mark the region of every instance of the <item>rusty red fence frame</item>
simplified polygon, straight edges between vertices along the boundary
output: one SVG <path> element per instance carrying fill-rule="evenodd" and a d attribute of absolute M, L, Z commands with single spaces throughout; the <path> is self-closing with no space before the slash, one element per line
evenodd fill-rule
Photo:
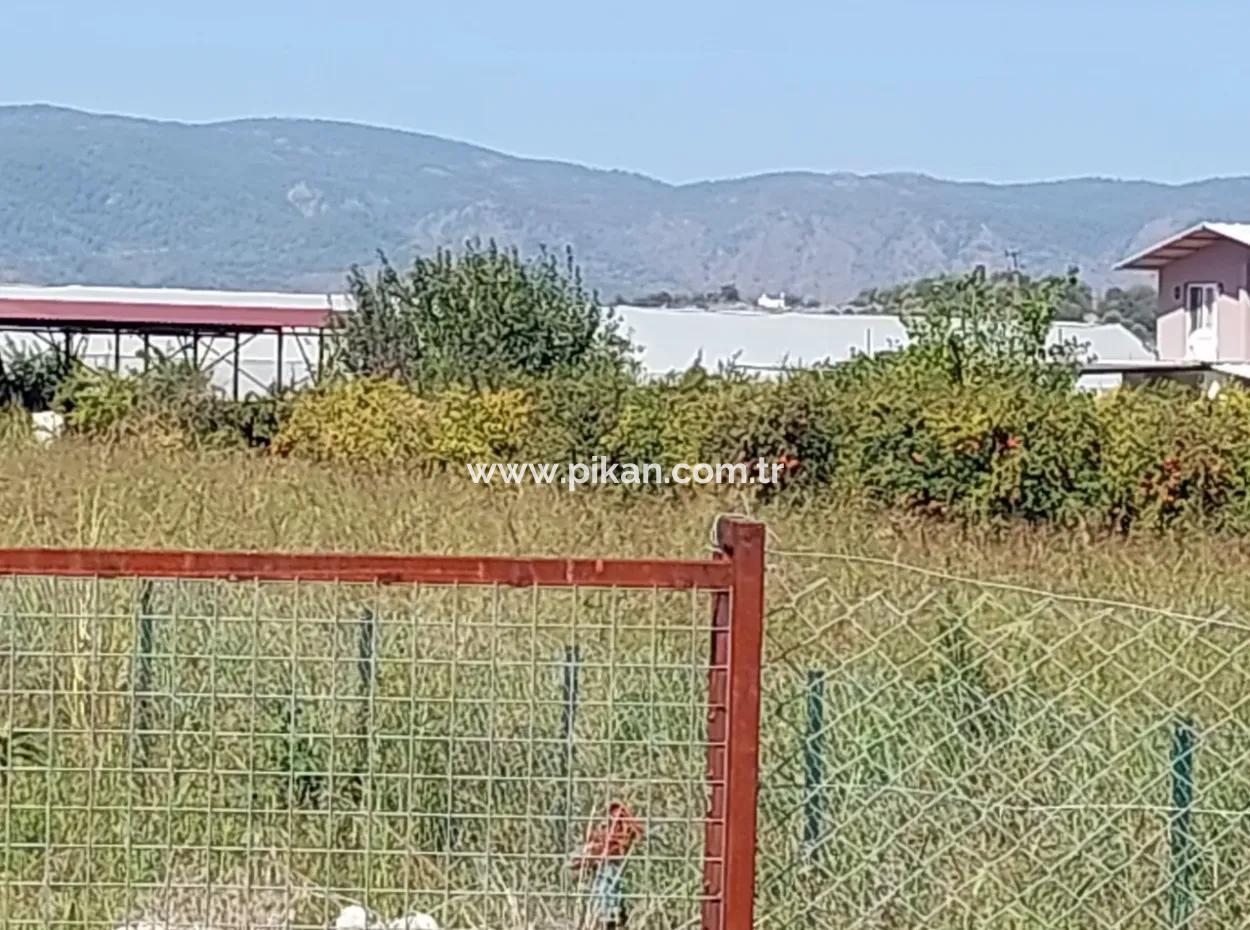
<path fill-rule="evenodd" d="M 0 548 L 0 576 L 17 576 L 338 582 L 390 584 L 499 585 L 522 587 L 586 587 L 710 591 L 713 619 L 709 661 L 707 768 L 709 803 L 705 828 L 703 930 L 751 930 L 754 917 L 757 799 L 759 779 L 760 680 L 762 654 L 764 594 L 764 530 L 761 524 L 722 517 L 716 528 L 718 552 L 712 560 L 515 558 L 509 557 L 422 556 L 104 549 Z"/>

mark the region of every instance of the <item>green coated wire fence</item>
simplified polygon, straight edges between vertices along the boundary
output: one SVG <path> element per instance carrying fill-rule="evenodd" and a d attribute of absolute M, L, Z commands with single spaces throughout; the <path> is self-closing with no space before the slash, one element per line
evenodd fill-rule
<path fill-rule="evenodd" d="M 1250 625 L 1228 614 L 1202 617 L 970 580 L 847 555 L 774 551 L 768 568 L 771 593 L 763 674 L 763 727 L 757 912 L 762 926 L 861 928 L 1235 928 L 1250 920 Z"/>

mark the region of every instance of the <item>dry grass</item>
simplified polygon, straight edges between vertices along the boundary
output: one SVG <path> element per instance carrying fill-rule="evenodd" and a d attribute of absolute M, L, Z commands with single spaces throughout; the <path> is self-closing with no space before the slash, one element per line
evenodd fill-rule
<path fill-rule="evenodd" d="M 372 473 L 255 456 L 198 454 L 64 442 L 52 449 L 0 446 L 0 545 L 115 546 L 449 553 L 562 554 L 699 557 L 710 553 L 710 530 L 718 513 L 739 512 L 767 521 L 775 549 L 847 552 L 884 557 L 974 576 L 1092 595 L 1110 596 L 1199 613 L 1220 607 L 1250 607 L 1250 541 L 1195 533 L 1125 539 L 1106 534 L 1052 530 L 972 531 L 838 505 L 828 499 L 763 507 L 742 494 L 692 494 L 676 497 L 586 489 L 572 494 L 549 488 L 476 487 L 461 473 L 431 476 L 393 472 Z"/>

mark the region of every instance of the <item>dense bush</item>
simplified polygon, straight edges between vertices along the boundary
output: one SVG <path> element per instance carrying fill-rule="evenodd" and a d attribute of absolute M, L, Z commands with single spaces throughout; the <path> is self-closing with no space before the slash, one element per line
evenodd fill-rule
<path fill-rule="evenodd" d="M 714 375 L 696 367 L 679 376 L 636 386 L 625 395 L 613 428 L 602 437 L 601 451 L 618 462 L 657 462 L 667 466 L 682 462 L 705 462 L 755 465 L 760 461 L 786 463 L 786 482 L 816 486 L 832 480 L 835 458 L 839 399 L 826 372 L 794 373 L 774 382 L 752 379 L 731 371 Z"/>
<path fill-rule="evenodd" d="M 1107 513 L 1119 526 L 1142 525 L 1164 527 L 1184 515 L 1222 522 L 1244 522 L 1250 481 L 1250 394 L 1240 389 L 1223 391 L 1213 399 L 1178 385 L 1161 385 L 1152 389 L 1115 392 L 1098 402 L 1098 416 L 1103 453 Z"/>
<path fill-rule="evenodd" d="M 285 422 L 280 426 L 272 446 L 274 453 L 318 460 L 360 463 L 382 463 L 417 459 L 425 447 L 429 416 L 427 405 L 402 383 L 384 378 L 359 378 L 328 382 L 298 395 L 291 404 Z"/>
<path fill-rule="evenodd" d="M 830 372 L 818 369 L 790 374 L 775 382 L 740 381 L 712 411 L 702 449 L 703 460 L 755 463 L 761 460 L 783 464 L 786 484 L 812 488 L 826 485 L 834 481 L 838 456 L 845 430 L 842 420 L 846 402 Z"/>
<path fill-rule="evenodd" d="M 280 394 L 252 396 L 238 402 L 221 401 L 215 427 L 217 435 L 230 435 L 237 444 L 264 449 L 272 445 L 288 415 L 289 410 L 298 394 L 288 389 Z"/>
<path fill-rule="evenodd" d="M 24 357 L 7 366 L 8 401 L 37 407 L 55 383 L 54 403 L 72 432 L 93 437 L 138 437 L 181 445 L 270 447 L 275 453 L 318 460 L 445 468 L 480 461 L 585 462 L 598 455 L 622 464 L 781 464 L 782 486 L 756 488 L 761 494 L 818 492 L 829 488 L 879 506 L 967 522 L 1081 522 L 1119 528 L 1164 528 L 1182 519 L 1250 529 L 1250 392 L 1229 388 L 1213 398 L 1173 384 L 1119 391 L 1098 398 L 1078 391 L 1067 347 L 1046 345 L 1050 324 L 1072 286 L 1068 278 L 987 277 L 983 271 L 925 283 L 921 306 L 906 308 L 911 345 L 901 351 L 767 380 L 697 367 L 665 378 L 642 381 L 628 359 L 628 347 L 580 284 L 575 267 L 545 255 L 527 263 L 514 252 L 471 246 L 461 255 L 441 252 L 402 275 L 385 264 L 374 283 L 352 277 L 359 309 L 345 333 L 349 372 L 311 389 L 233 404 L 212 391 L 204 374 L 186 363 L 160 359 L 143 375 L 120 376 L 79 367 L 61 373 L 52 358 Z"/>
<path fill-rule="evenodd" d="M 460 386 L 452 386 L 430 397 L 430 418 L 422 454 L 434 463 L 448 464 L 496 460 L 515 460 L 526 447 L 533 405 L 525 390 L 515 388 L 496 391 L 472 392 Z"/>
<path fill-rule="evenodd" d="M 980 522 L 1011 519 L 1100 523 L 1123 530 L 1133 527 L 1162 528 L 1183 517 L 1234 525 L 1250 525 L 1250 392 L 1229 387 L 1212 399 L 1194 389 L 1167 383 L 1114 391 L 1099 397 L 1077 391 L 1061 371 L 1021 367 L 1014 372 L 1000 370 L 995 377 L 955 383 L 900 358 L 870 365 L 857 379 L 850 368 L 838 373 L 840 402 L 834 408 L 839 440 L 835 468 L 837 483 L 883 505 Z"/>
<path fill-rule="evenodd" d="M 615 461 L 638 463 L 656 462 L 669 467 L 678 462 L 697 462 L 710 429 L 712 412 L 725 401 L 732 388 L 719 380 L 711 379 L 702 369 L 694 368 L 682 375 L 635 386 L 625 397 L 614 426 L 601 438 L 602 453 Z"/>
<path fill-rule="evenodd" d="M 906 350 L 884 356 L 858 359 L 833 371 L 836 427 L 828 432 L 837 438 L 834 471 L 840 484 L 882 504 L 974 520 L 1023 519 L 1032 521 L 1084 519 L 1096 509 L 1103 494 L 1098 426 L 1092 398 L 1076 391 L 1070 346 L 1047 346 L 1049 329 L 1072 286 L 1072 276 L 1029 280 L 1018 276 L 992 277 L 980 268 L 970 274 L 927 281 L 920 305 L 904 315 L 912 342 Z"/>
<path fill-rule="evenodd" d="M 64 414 L 67 427 L 72 431 L 98 438 L 109 438 L 119 436 L 137 423 L 138 379 L 83 367 L 78 367 L 59 385 L 53 405 Z"/>
<path fill-rule="evenodd" d="M 159 359 L 143 374 L 118 374 L 77 365 L 59 384 L 51 405 L 65 415 L 66 425 L 72 432 L 100 439 L 141 438 L 164 445 L 226 448 L 264 442 L 252 411 L 270 402 L 251 401 L 232 404 L 212 391 L 207 374 L 185 360 Z"/>
<path fill-rule="evenodd" d="M 621 463 L 785 463 L 784 487 L 759 491 L 833 489 L 881 506 L 963 521 L 1084 522 L 1118 528 L 1165 528 L 1181 519 L 1250 528 L 1250 392 L 1230 387 L 1214 398 L 1176 384 L 1124 389 L 1099 397 L 1077 392 L 1069 371 L 1025 365 L 954 379 L 905 352 L 768 381 L 695 368 L 681 375 L 644 383 L 612 370 L 590 376 L 535 379 L 524 387 L 476 391 L 456 384 L 420 395 L 402 382 L 381 378 L 341 379 L 285 396 L 232 403 L 214 395 L 197 373 L 171 366 L 129 378 L 80 368 L 63 381 L 55 398 L 71 432 L 98 438 L 140 438 L 166 445 L 269 446 L 278 454 L 330 461 L 446 467 L 474 461 L 586 461 L 599 454 Z M 30 433 L 25 412 L 7 415 L 6 439 Z"/>
<path fill-rule="evenodd" d="M 533 404 L 523 389 L 476 392 L 455 385 L 421 398 L 401 382 L 380 378 L 334 380 L 301 394 L 293 400 L 272 444 L 275 453 L 327 461 L 368 462 L 403 462 L 438 465 L 517 458 L 526 447 Z"/>
<path fill-rule="evenodd" d="M 359 269 L 353 269 L 348 284 L 357 309 L 345 319 L 343 363 L 350 374 L 396 377 L 425 390 L 447 384 L 467 384 L 476 389 L 507 387 L 527 378 L 577 374 L 606 366 L 623 369 L 630 366 L 630 345 L 618 333 L 610 314 L 584 286 L 570 251 L 563 261 L 545 251 L 527 260 L 515 250 L 469 242 L 459 254 L 443 249 L 431 256 L 418 256 L 407 274 L 401 274 L 384 259 L 372 281 Z"/>
<path fill-rule="evenodd" d="M 1049 373 L 1041 378 L 1030 367 L 1001 368 L 993 378 L 975 376 L 955 383 L 936 371 L 917 364 L 904 353 L 892 359 L 842 370 L 840 449 L 836 469 L 843 484 L 880 503 L 933 513 L 974 519 L 1019 518 L 1036 521 L 1082 516 L 1100 492 L 1098 435 L 1092 397 L 1074 391 L 1070 380 Z"/>
<path fill-rule="evenodd" d="M 537 461 L 559 462 L 585 461 L 603 452 L 602 442 L 616 427 L 627 398 L 637 385 L 631 374 L 611 366 L 602 366 L 581 374 L 531 379 L 526 384 L 526 391 L 533 401 L 527 445 L 527 455 Z"/>
<path fill-rule="evenodd" d="M 33 412 L 49 410 L 58 387 L 71 371 L 63 354 L 54 350 L 32 351 L 20 347 L 9 341 L 0 351 L 0 405 L 16 405 Z"/>

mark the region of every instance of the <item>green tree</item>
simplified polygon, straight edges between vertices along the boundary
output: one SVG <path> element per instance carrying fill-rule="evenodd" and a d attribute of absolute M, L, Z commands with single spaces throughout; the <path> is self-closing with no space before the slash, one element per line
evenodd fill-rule
<path fill-rule="evenodd" d="M 1081 321 L 1094 314 L 1094 293 L 1090 285 L 1079 279 L 1074 271 L 1065 279 L 1060 300 L 1055 310 L 1055 319 L 1067 321 Z"/>
<path fill-rule="evenodd" d="M 1099 316 L 1103 321 L 1121 323 L 1138 337 L 1148 346 L 1154 347 L 1155 339 L 1155 323 L 1158 303 L 1156 291 L 1148 285 L 1138 285 L 1128 288 L 1112 287 L 1107 289 L 1099 305 Z"/>
<path fill-rule="evenodd" d="M 619 334 L 615 319 L 584 286 L 570 249 L 562 260 L 545 250 L 526 260 L 516 250 L 470 241 L 459 254 L 441 249 L 432 256 L 418 256 L 408 273 L 398 272 L 382 255 L 381 266 L 372 280 L 359 268 L 352 269 L 348 284 L 357 309 L 347 316 L 342 363 L 350 373 L 398 377 L 422 389 L 455 382 L 478 388 L 496 388 L 526 379 L 594 370 L 622 370 L 632 365 L 630 343 Z"/>
<path fill-rule="evenodd" d="M 1033 279 L 1015 275 L 990 276 L 982 266 L 966 274 L 930 280 L 913 295 L 902 315 L 911 343 L 910 351 L 927 365 L 943 372 L 955 383 L 964 383 L 980 375 L 1036 366 L 1039 371 L 1053 368 L 1046 362 L 1067 361 L 1073 347 L 1047 347 L 1049 331 L 1061 307 L 1071 299 L 1076 278 L 1075 269 L 1067 275 Z"/>

